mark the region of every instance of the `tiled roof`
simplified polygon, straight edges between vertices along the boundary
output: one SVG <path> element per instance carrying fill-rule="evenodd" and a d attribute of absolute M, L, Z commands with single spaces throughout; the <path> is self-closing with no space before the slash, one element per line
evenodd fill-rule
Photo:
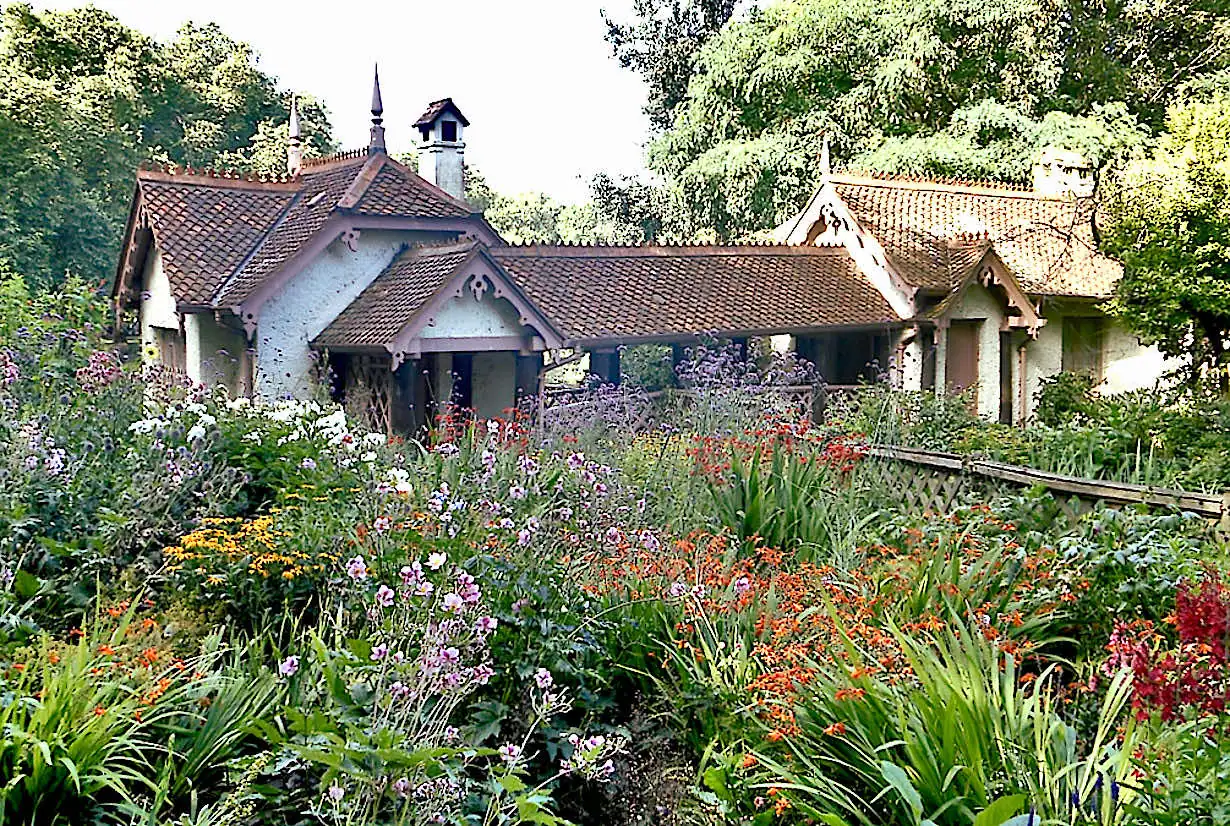
<path fill-rule="evenodd" d="M 315 167 L 303 174 L 299 191 L 293 205 L 265 242 L 217 295 L 217 303 L 224 306 L 238 304 L 248 297 L 265 279 L 287 261 L 321 229 L 368 159 L 359 157 L 335 164 Z"/>
<path fill-rule="evenodd" d="M 470 126 L 469 122 L 450 97 L 430 103 L 425 111 L 412 126 L 419 127 L 431 124 L 446 110 L 451 110 L 463 126 Z"/>
<path fill-rule="evenodd" d="M 402 252 L 311 344 L 318 347 L 381 347 L 392 343 L 398 333 L 443 286 L 451 274 L 471 256 L 475 247 L 473 243 L 438 247 L 415 247 Z"/>
<path fill-rule="evenodd" d="M 1027 291 L 1037 294 L 1092 296 L 1108 296 L 1122 272 L 1118 263 L 1096 252 L 1089 205 L 1083 200 L 1046 197 L 1030 191 L 987 184 L 942 183 L 888 178 L 832 175 L 835 190 L 862 227 L 881 243 L 897 272 L 912 285 L 928 290 L 946 291 L 957 284 L 947 258 L 947 240 L 977 234 L 992 242 L 998 255 Z"/>
<path fill-rule="evenodd" d="M 212 296 L 230 274 L 254 251 L 294 197 L 294 190 L 283 186 L 236 180 L 143 173 L 137 178 L 141 202 L 162 255 L 164 271 L 170 282 L 174 298 L 180 305 L 208 305 Z"/>
<path fill-rule="evenodd" d="M 386 155 L 350 152 L 306 164 L 300 177 L 281 180 L 259 180 L 189 172 L 143 170 L 137 174 L 141 208 L 154 233 L 176 301 L 188 305 L 235 306 L 243 301 L 317 235 L 332 215 L 342 213 L 365 215 L 468 219 L 474 214 L 468 205 L 441 191 Z"/>
<path fill-rule="evenodd" d="M 568 340 L 582 343 L 691 335 L 707 332 L 734 334 L 845 325 L 893 323 L 900 320 L 881 293 L 860 273 L 844 248 L 777 246 L 717 247 L 598 247 L 532 246 L 494 248 L 489 252 Z"/>
<path fill-rule="evenodd" d="M 468 206 L 450 196 L 416 175 L 393 163 L 387 163 L 380 170 L 353 209 L 356 213 L 376 215 L 407 215 L 441 217 L 467 217 L 473 212 Z"/>

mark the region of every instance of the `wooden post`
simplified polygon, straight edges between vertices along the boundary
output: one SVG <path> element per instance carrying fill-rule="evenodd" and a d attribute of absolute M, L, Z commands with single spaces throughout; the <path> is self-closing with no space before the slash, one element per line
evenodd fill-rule
<path fill-rule="evenodd" d="M 618 349 L 591 350 L 590 357 L 590 372 L 604 382 L 615 385 L 620 385 L 620 354 Z"/>

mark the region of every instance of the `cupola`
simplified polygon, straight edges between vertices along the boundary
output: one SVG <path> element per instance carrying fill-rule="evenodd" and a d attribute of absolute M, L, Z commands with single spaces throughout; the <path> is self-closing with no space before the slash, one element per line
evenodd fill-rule
<path fill-rule="evenodd" d="M 470 125 L 468 120 L 449 97 L 430 104 L 414 125 L 420 135 L 418 172 L 420 176 L 456 198 L 464 199 L 464 129 Z"/>

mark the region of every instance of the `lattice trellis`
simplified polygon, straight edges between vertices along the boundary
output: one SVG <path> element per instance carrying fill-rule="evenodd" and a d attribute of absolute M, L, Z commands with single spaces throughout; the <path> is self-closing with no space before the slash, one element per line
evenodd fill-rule
<path fill-rule="evenodd" d="M 1019 492 L 1030 487 L 1042 487 L 1051 494 L 1051 500 L 1037 505 L 1046 510 L 1038 515 L 1072 526 L 1096 506 L 1119 507 L 1145 505 L 1152 508 L 1179 509 L 1200 514 L 1206 519 L 1211 532 L 1225 540 L 1230 533 L 1226 517 L 1230 497 L 1169 490 L 1157 490 L 1143 486 L 1059 476 L 1030 469 L 977 461 L 948 454 L 893 448 L 872 448 L 872 453 L 858 467 L 862 479 L 887 495 L 886 505 L 914 512 L 948 513 L 960 506 L 986 500 L 1000 494 Z"/>
<path fill-rule="evenodd" d="M 992 486 L 983 484 L 960 474 L 903 462 L 868 457 L 861 465 L 861 473 L 881 490 L 889 492 L 894 504 L 905 510 L 917 513 L 947 513 L 959 506 L 993 494 Z"/>
<path fill-rule="evenodd" d="M 392 375 L 391 362 L 389 356 L 355 356 L 348 365 L 344 390 L 346 407 L 374 431 L 390 434 L 392 429 L 391 413 Z"/>

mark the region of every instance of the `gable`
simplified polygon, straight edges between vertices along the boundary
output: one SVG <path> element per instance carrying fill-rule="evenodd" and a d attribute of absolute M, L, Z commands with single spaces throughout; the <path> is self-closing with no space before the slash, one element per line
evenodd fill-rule
<path fill-rule="evenodd" d="M 978 237 L 992 242 L 999 257 L 1029 294 L 1102 297 L 1110 294 L 1122 271 L 1116 262 L 1098 253 L 1093 235 L 1091 204 L 1085 199 L 1045 197 L 1031 191 L 994 184 L 959 184 L 891 178 L 831 175 L 831 188 L 865 232 L 875 237 L 885 251 L 890 267 L 912 286 L 922 290 L 945 292 L 955 287 L 960 279 L 945 257 L 947 244 L 954 239 Z"/>
<path fill-rule="evenodd" d="M 259 177 L 168 168 L 140 170 L 114 288 L 117 299 L 132 299 L 131 281 L 139 276 L 151 243 L 163 253 L 163 267 L 181 308 L 226 308 L 242 315 L 250 332 L 255 328 L 257 307 L 278 289 L 284 270 L 301 266 L 343 234 L 352 242 L 360 229 L 426 231 L 447 239 L 468 232 L 498 244 L 502 241 L 484 220 L 465 203 L 446 194 L 385 154 L 360 151 L 304 162 L 302 174 L 296 177 Z"/>
<path fill-rule="evenodd" d="M 559 347 L 563 342 L 551 323 L 538 311 L 477 242 L 406 249 L 311 342 L 314 348 L 344 351 L 383 350 L 393 354 L 395 361 L 435 349 L 521 349 L 526 339 L 537 337 L 543 346 Z"/>
<path fill-rule="evenodd" d="M 162 255 L 162 266 L 176 301 L 181 307 L 208 306 L 215 292 L 259 246 L 294 197 L 293 191 L 283 185 L 196 176 L 192 177 L 145 172 L 138 180 L 136 221 L 152 232 L 154 244 Z"/>

